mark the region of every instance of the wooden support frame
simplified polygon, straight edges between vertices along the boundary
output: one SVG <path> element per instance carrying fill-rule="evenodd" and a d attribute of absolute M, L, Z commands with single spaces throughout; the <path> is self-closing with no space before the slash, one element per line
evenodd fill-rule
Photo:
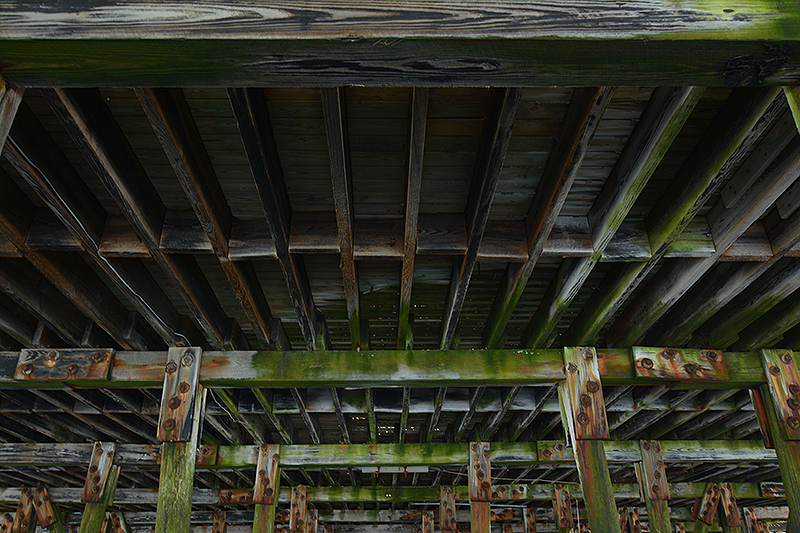
<path fill-rule="evenodd" d="M 36 525 L 36 517 L 31 489 L 23 489 L 20 493 L 15 515 L 11 530 L 14 533 L 32 533 Z"/>
<path fill-rule="evenodd" d="M 308 487 L 304 486 L 299 486 L 291 489 L 291 495 L 289 521 L 289 530 L 295 532 L 304 532 L 307 515 L 308 495 Z"/>
<path fill-rule="evenodd" d="M 667 483 L 666 471 L 660 443 L 656 441 L 641 440 L 640 445 L 642 457 L 642 462 L 636 464 L 636 471 L 639 482 L 642 499 L 646 504 L 649 526 L 652 533 L 672 533 L 673 529 L 670 520 L 668 503 L 669 497 L 669 487 Z"/>
<path fill-rule="evenodd" d="M 441 485 L 439 493 L 439 526 L 442 531 L 457 531 L 457 524 L 455 500 L 455 493 L 452 487 Z"/>
<path fill-rule="evenodd" d="M 469 484 L 469 497 L 471 512 L 471 533 L 490 533 L 490 510 L 489 503 L 491 499 L 492 488 L 491 475 L 490 446 L 487 442 L 474 442 L 470 444 L 468 480 Z"/>
<path fill-rule="evenodd" d="M 46 529 L 52 533 L 66 533 L 62 515 L 56 504 L 52 501 L 46 488 L 42 487 L 38 487 L 31 490 L 31 499 L 36 512 L 38 526 Z"/>
<path fill-rule="evenodd" d="M 552 502 L 554 517 L 559 533 L 572 532 L 575 525 L 572 512 L 572 506 L 569 492 L 562 484 L 555 484 L 553 488 L 554 492 L 554 497 Z"/>
<path fill-rule="evenodd" d="M 256 476 L 253 499 L 255 504 L 255 509 L 253 521 L 253 533 L 272 533 L 275 528 L 275 517 L 277 506 L 277 496 L 280 485 L 280 449 L 279 445 L 262 444 L 260 447 L 258 463 L 256 467 Z"/>

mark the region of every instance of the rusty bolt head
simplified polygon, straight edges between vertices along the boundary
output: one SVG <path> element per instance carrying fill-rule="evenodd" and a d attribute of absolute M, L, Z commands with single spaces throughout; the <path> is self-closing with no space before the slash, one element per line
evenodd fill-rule
<path fill-rule="evenodd" d="M 105 361 L 106 357 L 105 353 L 98 351 L 99 352 L 95 352 L 92 358 L 93 362 L 98 363 Z"/>
<path fill-rule="evenodd" d="M 567 367 L 568 372 L 573 374 L 577 372 L 578 368 L 576 364 L 572 362 L 570 362 Z"/>
<path fill-rule="evenodd" d="M 114 453 L 114 451 L 109 450 L 106 454 L 109 458 L 113 457 Z"/>
<path fill-rule="evenodd" d="M 593 359 L 593 354 L 591 349 L 587 347 L 583 349 L 582 355 L 584 359 L 588 361 Z"/>
<path fill-rule="evenodd" d="M 788 385 L 788 389 L 791 394 L 796 395 L 800 395 L 800 386 L 796 383 L 792 383 Z"/>
<path fill-rule="evenodd" d="M 600 386 L 596 381 L 589 380 L 591 381 L 588 381 L 586 387 L 588 392 L 593 393 L 599 392 Z"/>
<path fill-rule="evenodd" d="M 91 491 L 91 492 L 95 494 L 99 492 L 99 486 L 97 485 L 93 485 Z"/>
<path fill-rule="evenodd" d="M 661 450 L 660 445 L 659 443 L 654 441 L 653 444 L 653 450 L 657 453 L 659 453 Z"/>
<path fill-rule="evenodd" d="M 99 443 L 95 446 L 95 453 L 97 456 L 101 456 L 103 452 L 102 447 Z"/>
<path fill-rule="evenodd" d="M 490 485 L 488 481 L 483 481 L 481 484 L 481 488 L 483 491 L 487 491 L 490 489 Z"/>
<path fill-rule="evenodd" d="M 554 447 L 554 449 L 560 452 L 564 450 L 564 446 L 563 443 L 557 443 Z"/>
<path fill-rule="evenodd" d="M 177 364 L 173 361 L 169 361 L 165 367 L 165 371 L 167 374 L 171 374 L 177 371 Z"/>
<path fill-rule="evenodd" d="M 661 477 L 661 472 L 659 470 L 655 470 L 657 471 L 654 471 L 653 475 L 655 479 L 660 479 Z"/>
<path fill-rule="evenodd" d="M 98 469 L 97 465 L 91 465 L 89 470 L 93 473 L 97 471 Z"/>
<path fill-rule="evenodd" d="M 713 492 L 716 493 L 719 491 L 719 486 L 715 484 L 713 485 L 712 486 Z"/>
<path fill-rule="evenodd" d="M 718 356 L 717 352 L 713 350 L 705 350 L 700 352 L 700 356 L 705 359 L 712 362 L 717 360 Z"/>
<path fill-rule="evenodd" d="M 47 353 L 46 358 L 47 359 L 51 361 L 56 361 L 59 359 L 60 355 L 61 354 L 57 351 L 53 350 Z"/>
<path fill-rule="evenodd" d="M 773 375 L 773 376 L 777 376 L 780 374 L 780 370 L 778 366 L 774 365 L 771 365 L 769 368 L 769 373 Z"/>
<path fill-rule="evenodd" d="M 791 355 L 791 354 L 787 353 L 789 352 L 781 354 L 780 358 L 783 363 L 788 365 L 792 363 L 793 359 Z"/>
<path fill-rule="evenodd" d="M 471 446 L 472 451 L 474 452 L 478 452 L 478 444 L 476 443 L 472 443 Z"/>
<path fill-rule="evenodd" d="M 797 399 L 793 397 L 789 397 L 786 401 L 787 406 L 792 410 L 796 410 L 800 408 L 800 403 Z"/>
<path fill-rule="evenodd" d="M 172 418 L 168 418 L 163 424 L 164 429 L 168 431 L 174 429 L 176 424 L 176 420 Z"/>
<path fill-rule="evenodd" d="M 548 448 L 547 448 L 542 451 L 542 455 L 546 458 L 548 458 L 552 456 L 553 452 Z"/>
<path fill-rule="evenodd" d="M 272 458 L 274 462 L 278 462 L 279 460 L 279 454 L 275 453 L 276 454 L 273 454 Z"/>
<path fill-rule="evenodd" d="M 678 354 L 677 350 L 673 348 L 667 348 L 662 352 L 662 356 L 667 359 L 673 360 Z"/>
<path fill-rule="evenodd" d="M 183 366 L 188 367 L 192 365 L 194 361 L 194 357 L 191 353 L 185 352 L 181 359 L 181 362 Z"/>
<path fill-rule="evenodd" d="M 266 470 L 262 469 L 258 472 L 259 477 L 263 478 L 264 477 L 266 476 Z"/>
<path fill-rule="evenodd" d="M 211 448 L 207 446 L 203 446 L 201 449 L 201 454 L 206 456 L 211 454 L 212 453 L 212 449 Z"/>
<path fill-rule="evenodd" d="M 584 407 L 588 407 L 592 404 L 592 400 L 590 396 L 586 394 L 582 394 L 580 397 L 580 402 Z"/>
<path fill-rule="evenodd" d="M 28 375 L 32 374 L 34 368 L 32 364 L 26 364 L 22 367 L 22 371 L 24 375 Z"/>
<path fill-rule="evenodd" d="M 268 487 L 268 488 L 265 489 L 265 494 L 267 497 L 271 497 L 273 493 L 273 489 Z"/>
<path fill-rule="evenodd" d="M 22 521 L 21 525 L 23 529 L 27 529 L 28 525 L 28 522 L 26 521 Z"/>
<path fill-rule="evenodd" d="M 70 364 L 67 370 L 68 372 L 68 374 L 73 375 L 77 374 L 79 367 L 77 364 Z"/>
<path fill-rule="evenodd" d="M 482 470 L 478 470 L 476 474 L 476 477 L 480 480 L 482 480 L 485 476 L 485 475 Z"/>
<path fill-rule="evenodd" d="M 793 416 L 791 416 L 787 418 L 787 424 L 790 428 L 795 429 L 796 429 L 800 428 L 800 421 L 797 417 Z"/>
<path fill-rule="evenodd" d="M 656 483 L 654 483 L 651 488 L 653 492 L 657 493 L 660 492 L 660 486 Z"/>
<path fill-rule="evenodd" d="M 654 366 L 653 362 L 651 359 L 647 358 L 642 358 L 641 360 L 641 364 L 644 368 L 649 370 L 653 368 Z"/>
<path fill-rule="evenodd" d="M 582 425 L 587 425 L 590 423 L 590 419 L 588 415 L 582 412 L 577 415 L 577 422 Z"/>
<path fill-rule="evenodd" d="M 690 375 L 697 373 L 700 369 L 699 365 L 692 363 L 686 363 L 683 368 L 686 373 Z"/>
<path fill-rule="evenodd" d="M 168 401 L 168 405 L 170 409 L 177 409 L 181 404 L 181 398 L 177 396 L 172 396 Z"/>
<path fill-rule="evenodd" d="M 642 448 L 646 451 L 649 451 L 651 447 L 649 442 L 645 440 L 641 441 Z"/>

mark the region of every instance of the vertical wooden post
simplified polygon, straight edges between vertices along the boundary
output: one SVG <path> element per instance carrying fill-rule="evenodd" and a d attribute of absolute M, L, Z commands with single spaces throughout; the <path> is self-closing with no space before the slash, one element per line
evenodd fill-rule
<path fill-rule="evenodd" d="M 483 442 L 473 442 L 470 446 L 469 473 L 469 495 L 471 511 L 471 533 L 490 533 L 491 474 L 490 453 L 489 443 Z"/>
<path fill-rule="evenodd" d="M 666 478 L 666 471 L 662 456 L 660 444 L 656 441 L 641 440 L 640 447 L 642 458 L 641 464 L 636 464 L 636 471 L 639 482 L 641 496 L 646 505 L 650 529 L 651 533 L 672 533 L 673 529 L 670 522 L 668 502 L 669 498 L 669 489 Z"/>
<path fill-rule="evenodd" d="M 277 495 L 279 487 L 279 467 L 280 449 L 279 445 L 271 445 L 263 444 L 259 450 L 259 457 L 257 466 L 253 500 L 255 505 L 253 533 L 272 533 L 274 529 Z"/>
<path fill-rule="evenodd" d="M 161 450 L 161 464 L 155 533 L 188 533 L 192 530 L 190 523 L 196 456 L 205 397 L 204 390 L 198 379 L 202 352 L 200 348 L 170 348 L 168 352 L 158 429 L 158 440 L 163 443 Z"/>
<path fill-rule="evenodd" d="M 608 439 L 608 429 L 599 371 L 595 349 L 590 347 L 564 347 L 564 356 L 566 379 L 559 384 L 559 395 L 563 425 L 569 434 L 574 452 L 590 527 L 594 531 L 620 533 L 618 515 L 605 453 L 601 439 Z"/>
<path fill-rule="evenodd" d="M 453 532 L 457 531 L 457 524 L 455 504 L 455 494 L 451 487 L 447 486 L 440 486 L 440 503 L 439 520 L 440 530 L 444 532 Z"/>
<path fill-rule="evenodd" d="M 789 509 L 789 516 L 787 524 L 787 531 L 800 531 L 800 439 L 800 385 L 794 355 L 791 351 L 775 350 L 761 350 L 762 360 L 768 385 L 762 387 L 762 397 L 765 404 L 766 420 L 776 453 Z"/>
<path fill-rule="evenodd" d="M 526 507 L 524 510 L 524 533 L 537 533 L 536 518 L 535 507 Z"/>
<path fill-rule="evenodd" d="M 227 533 L 226 512 L 223 510 L 219 509 L 214 512 L 213 518 L 212 529 L 212 533 Z M 253 530 L 255 531 L 255 520 Z"/>
<path fill-rule="evenodd" d="M 306 512 L 307 511 L 308 489 L 306 486 L 299 486 L 292 489 L 290 507 L 290 516 L 289 529 L 293 532 L 304 532 L 305 528 Z"/>
<path fill-rule="evenodd" d="M 106 508 L 112 504 L 119 474 L 119 467 L 112 465 L 116 450 L 116 444 L 96 442 L 93 449 L 87 473 L 82 499 L 85 506 L 82 516 L 79 533 L 105 533 L 102 527 L 106 520 Z"/>

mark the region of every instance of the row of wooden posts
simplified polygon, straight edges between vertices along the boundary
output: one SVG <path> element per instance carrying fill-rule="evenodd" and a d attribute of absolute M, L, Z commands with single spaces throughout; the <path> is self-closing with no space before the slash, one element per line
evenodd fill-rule
<path fill-rule="evenodd" d="M 628 512 L 618 512 L 603 441 L 609 439 L 597 352 L 589 347 L 564 348 L 564 377 L 558 385 L 562 416 L 577 467 L 589 530 L 597 532 L 625 532 L 635 530 L 638 519 Z M 186 533 L 190 532 L 194 479 L 205 391 L 200 379 L 202 350 L 198 348 L 170 348 L 163 372 L 163 390 L 157 437 L 162 444 L 155 532 L 160 533 Z M 752 395 L 768 444 L 775 449 L 784 484 L 784 492 L 789 508 L 788 531 L 800 531 L 800 429 L 798 424 L 800 392 L 797 370 L 792 352 L 765 349 L 761 353 L 766 383 Z M 115 444 L 96 443 L 93 449 L 82 498 L 85 505 L 80 532 L 103 531 L 106 523 L 124 532 L 124 519 L 106 513 L 113 503 L 120 466 L 114 465 Z M 646 506 L 651 533 L 673 532 L 668 505 L 669 489 L 661 447 L 657 441 L 640 441 L 641 461 L 636 466 L 641 496 Z M 252 498 L 254 506 L 253 533 L 274 532 L 280 477 L 280 446 L 266 444 L 259 447 Z M 490 443 L 474 442 L 469 445 L 469 496 L 472 533 L 490 532 L 490 504 L 493 499 Z M 742 521 L 733 491 L 728 484 L 709 483 L 693 512 L 694 531 L 707 531 L 716 520 L 727 531 L 742 531 Z M 34 509 L 40 524 L 58 532 L 65 529 L 44 488 L 23 491 L 11 531 L 32 531 Z M 315 532 L 318 518 L 308 507 L 309 497 L 307 487 L 292 488 L 289 530 Z M 557 486 L 554 491 L 554 518 L 559 531 L 570 531 L 574 526 L 568 492 Z M 720 353 L 705 350 L 702 362 L 684 364 L 681 371 L 689 375 L 727 373 Z M 454 490 L 442 486 L 440 494 L 439 526 L 442 531 L 457 531 Z M 17 369 L 20 380 L 31 374 L 33 364 L 22 355 Z M 433 530 L 433 514 L 422 513 L 423 533 Z M 524 513 L 527 532 L 535 530 L 535 512 Z M 662 359 L 674 362 L 679 352 L 667 349 L 658 352 Z M 655 365 L 646 357 L 636 360 L 646 373 Z M 219 515 L 217 530 L 224 530 L 224 515 Z"/>

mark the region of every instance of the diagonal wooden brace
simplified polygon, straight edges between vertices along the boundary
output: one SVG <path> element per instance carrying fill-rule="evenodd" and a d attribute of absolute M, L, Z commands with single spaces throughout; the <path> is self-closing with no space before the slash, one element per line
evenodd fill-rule
<path fill-rule="evenodd" d="M 35 530 L 36 518 L 31 489 L 24 489 L 21 493 L 12 527 L 12 533 L 29 533 Z"/>
<path fill-rule="evenodd" d="M 97 493 L 101 497 L 96 501 L 86 503 L 81 519 L 80 533 L 93 533 L 97 531 L 105 531 L 103 524 L 107 523 L 109 519 L 107 509 L 113 502 L 120 471 L 120 467 L 110 464 L 114 457 L 113 445 L 108 446 L 105 449 L 97 442 L 91 455 L 99 460 L 98 452 L 103 455 L 108 464 L 102 468 L 108 469 L 105 481 L 99 486 L 99 477 L 97 469 L 93 473 L 91 465 L 89 471 L 90 480 L 88 480 L 90 489 L 97 487 Z M 83 492 L 86 493 L 86 487 Z"/>
<path fill-rule="evenodd" d="M 761 350 L 762 362 L 767 380 L 768 387 L 774 401 L 775 410 L 778 420 L 782 421 L 781 428 L 783 434 L 789 441 L 800 440 L 800 379 L 793 352 L 786 350 Z"/>
<path fill-rule="evenodd" d="M 62 516 L 56 505 L 51 499 L 47 491 L 44 487 L 38 487 L 32 490 L 31 496 L 36 512 L 39 526 L 47 529 L 53 533 L 65 533 Z"/>
<path fill-rule="evenodd" d="M 703 498 L 698 498 L 693 510 L 692 519 L 697 521 L 701 521 L 711 526 L 716 516 L 720 495 L 720 488 L 718 484 L 714 483 L 708 483 Z"/>
<path fill-rule="evenodd" d="M 732 487 L 730 483 L 720 483 L 720 500 L 718 509 L 720 523 L 723 519 L 728 527 L 729 528 L 740 528 L 742 524 L 735 496 Z"/>
<path fill-rule="evenodd" d="M 108 531 L 111 533 L 131 533 L 130 528 L 125 520 L 124 515 L 120 512 L 110 511 L 106 513 L 108 521 L 108 526 L 111 530 L 101 529 L 101 531 Z"/>
<path fill-rule="evenodd" d="M 116 451 L 116 443 L 104 443 L 96 442 L 93 448 L 87 473 L 82 498 L 82 503 L 95 503 L 101 500 L 113 463 Z"/>
<path fill-rule="evenodd" d="M 11 533 L 14 520 L 13 514 L 8 513 L 4 513 L 0 521 L 0 533 Z"/>

